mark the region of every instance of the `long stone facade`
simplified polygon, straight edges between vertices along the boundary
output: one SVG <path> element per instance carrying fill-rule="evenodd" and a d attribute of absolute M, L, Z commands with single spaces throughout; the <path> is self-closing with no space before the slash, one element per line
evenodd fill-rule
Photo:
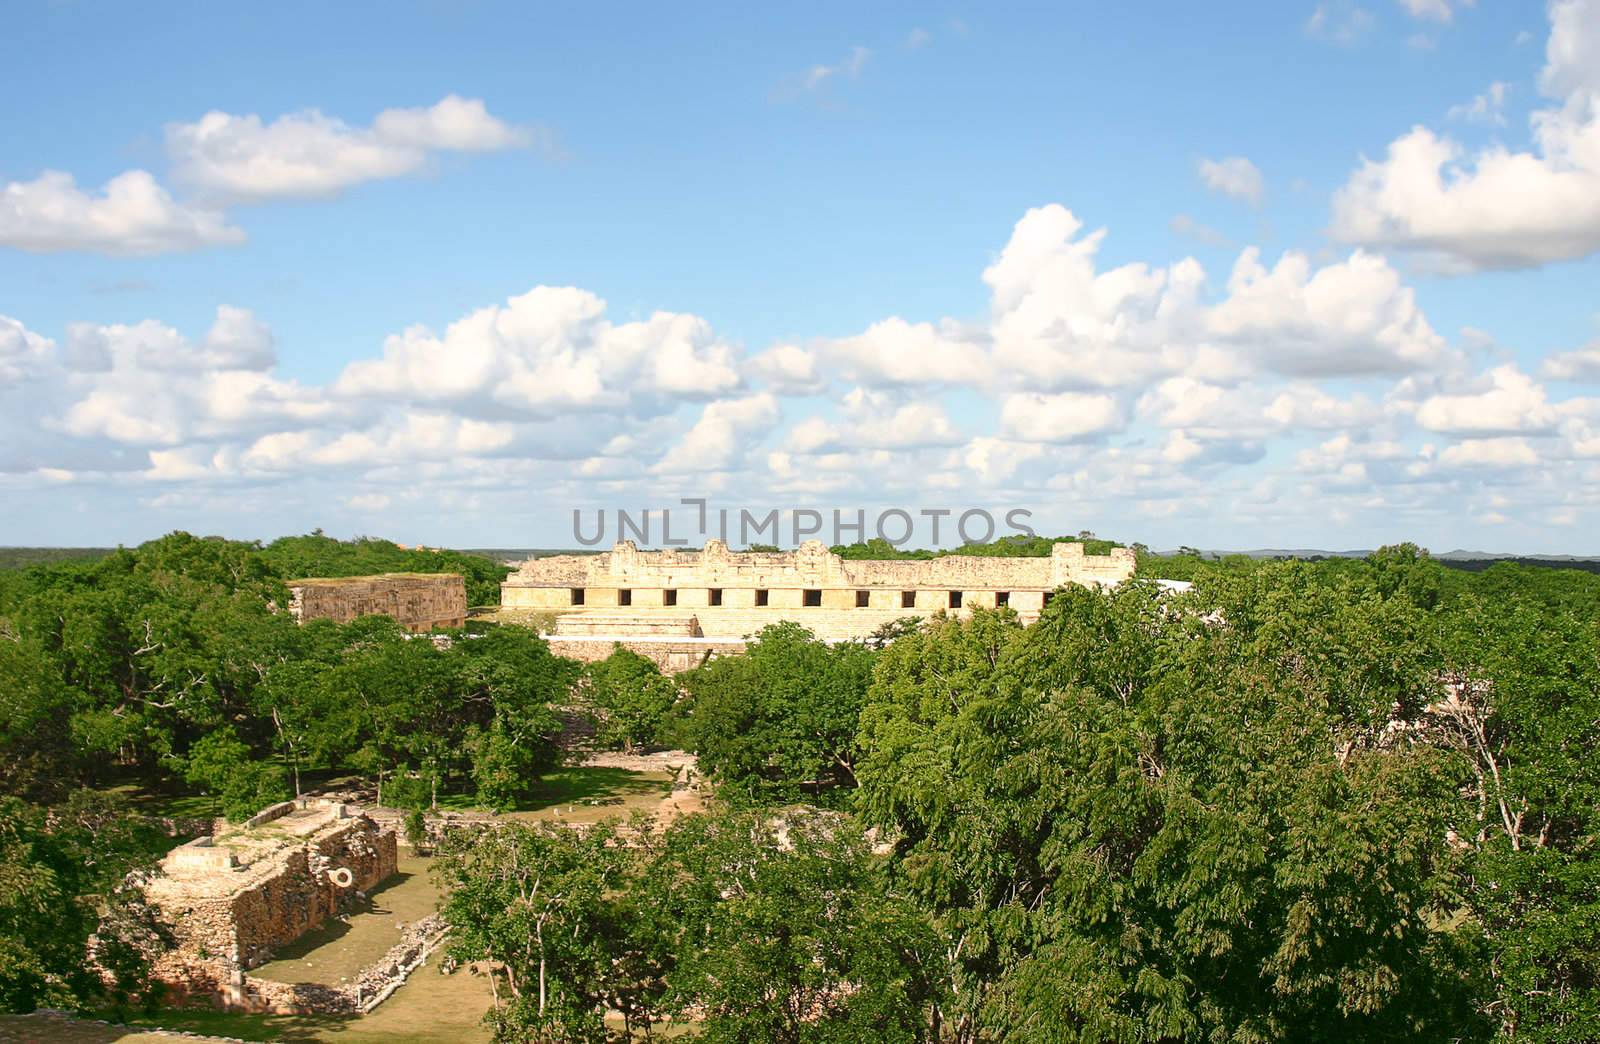
<path fill-rule="evenodd" d="M 739 647 L 743 639 L 771 623 L 795 620 L 826 640 L 864 639 L 884 624 L 904 617 L 970 613 L 976 607 L 1010 606 L 1025 623 L 1036 620 L 1053 591 L 1065 585 L 1114 586 L 1134 575 L 1134 551 L 1118 547 L 1106 555 L 1087 555 L 1081 543 L 1056 543 L 1049 558 L 1009 558 L 953 555 L 924 560 L 845 560 L 813 540 L 790 552 L 735 552 L 716 539 L 700 550 L 640 551 L 632 541 L 619 542 L 607 554 L 554 556 L 526 561 L 502 584 L 502 611 L 555 617 L 550 639 L 555 652 L 585 660 L 603 658 L 618 641 L 653 658 L 667 670 L 680 670 Z"/>
<path fill-rule="evenodd" d="M 269 958 L 274 950 L 303 936 L 346 908 L 351 901 L 397 871 L 397 835 L 338 803 L 304 800 L 276 805 L 228 833 L 198 838 L 171 851 L 162 862 L 160 872 L 144 886 L 146 898 L 174 928 L 177 946 L 158 960 L 152 972 L 182 999 L 205 999 L 225 1007 L 253 1010 L 273 1009 L 272 991 L 245 974 Z"/>
<path fill-rule="evenodd" d="M 390 616 L 412 632 L 424 632 L 440 627 L 459 627 L 464 624 L 468 609 L 463 576 L 456 574 L 417 574 L 408 573 L 340 578 L 291 580 L 287 583 L 291 593 L 289 612 L 296 620 L 327 619 L 342 624 L 362 616 L 380 614 Z"/>

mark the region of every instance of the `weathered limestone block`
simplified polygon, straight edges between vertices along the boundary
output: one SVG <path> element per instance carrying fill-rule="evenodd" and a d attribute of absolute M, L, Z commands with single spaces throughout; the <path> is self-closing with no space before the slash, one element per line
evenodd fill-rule
<path fill-rule="evenodd" d="M 295 580 L 288 583 L 291 594 L 289 612 L 296 620 L 327 619 L 342 623 L 367 615 L 388 615 L 412 632 L 425 632 L 437 627 L 458 627 L 464 624 L 468 608 L 463 577 L 457 574 L 385 574 L 377 576 Z M 561 604 L 570 605 L 570 596 Z"/>
<path fill-rule="evenodd" d="M 393 829 L 381 829 L 367 816 L 351 815 L 345 805 L 304 800 L 274 807 L 234 831 L 180 846 L 163 861 L 160 874 L 145 885 L 146 897 L 173 927 L 177 946 L 157 961 L 153 974 L 182 997 L 207 997 L 225 1004 L 239 1002 L 244 972 L 268 959 L 274 949 L 291 942 L 340 913 L 359 892 L 366 892 L 396 872 L 397 838 Z"/>

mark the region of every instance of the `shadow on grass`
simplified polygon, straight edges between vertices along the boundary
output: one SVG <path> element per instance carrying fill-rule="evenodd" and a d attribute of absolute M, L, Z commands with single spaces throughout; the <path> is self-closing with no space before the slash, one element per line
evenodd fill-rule
<path fill-rule="evenodd" d="M 344 1031 L 357 1018 L 352 1016 L 250 1014 L 212 1010 L 172 1008 L 159 1010 L 155 1015 L 125 1015 L 119 1018 L 111 1013 L 99 1013 L 95 1017 L 118 1024 L 99 1028 L 107 1034 L 103 1037 L 83 1038 L 87 1040 L 116 1041 L 122 1037 L 145 1032 L 185 1032 L 208 1036 L 230 1037 L 250 1041 L 277 1041 L 300 1042 L 324 1041 L 331 1035 Z"/>
<path fill-rule="evenodd" d="M 629 797 L 646 796 L 661 796 L 670 790 L 671 776 L 665 773 L 649 773 L 614 767 L 574 766 L 553 771 L 532 787 L 528 796 L 517 803 L 514 812 L 538 811 L 552 806 L 610 799 L 621 801 Z M 474 793 L 440 794 L 439 807 L 456 811 L 480 809 Z"/>
<path fill-rule="evenodd" d="M 302 961 L 321 947 L 338 941 L 354 929 L 348 918 L 363 914 L 394 915 L 394 910 L 382 905 L 383 894 L 410 881 L 418 875 L 405 871 L 397 871 L 364 898 L 358 899 L 349 905 L 344 918 L 332 918 L 288 944 L 278 947 L 274 952 L 271 960 L 256 971 L 264 977 L 285 982 L 303 981 L 286 972 L 271 973 L 271 969 L 285 962 Z"/>

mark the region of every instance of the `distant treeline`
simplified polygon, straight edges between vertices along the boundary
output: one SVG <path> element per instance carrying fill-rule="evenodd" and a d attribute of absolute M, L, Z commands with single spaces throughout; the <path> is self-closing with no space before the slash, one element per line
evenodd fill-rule
<path fill-rule="evenodd" d="M 0 547 L 0 570 L 16 570 L 68 560 L 91 560 L 103 557 L 111 552 L 110 548 L 28 547 Z"/>
<path fill-rule="evenodd" d="M 280 581 L 314 577 L 331 578 L 399 572 L 428 573 L 459 573 L 464 576 L 469 604 L 476 606 L 499 605 L 499 585 L 511 569 L 487 552 L 458 551 L 445 549 L 407 548 L 387 540 L 362 536 L 349 541 L 339 541 L 317 530 L 309 535 L 282 537 L 266 545 L 253 545 L 270 571 Z M 17 547 L 0 549 L 0 570 L 18 570 L 65 561 L 92 561 L 105 558 L 118 548 L 77 548 Z M 201 539 L 223 541 L 219 536 Z"/>

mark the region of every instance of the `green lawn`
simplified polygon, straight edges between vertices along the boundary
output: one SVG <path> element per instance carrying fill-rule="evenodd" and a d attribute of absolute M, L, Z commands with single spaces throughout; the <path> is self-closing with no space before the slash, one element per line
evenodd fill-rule
<path fill-rule="evenodd" d="M 400 924 L 410 925 L 436 912 L 438 892 L 427 870 L 432 861 L 403 849 L 396 874 L 380 885 L 345 919 L 333 919 L 277 952 L 275 959 L 251 971 L 252 975 L 282 982 L 312 982 L 335 986 L 348 980 L 376 961 L 403 938 Z"/>
<path fill-rule="evenodd" d="M 530 795 L 509 816 L 523 819 L 555 819 L 590 821 L 611 816 L 625 816 L 635 808 L 652 809 L 671 792 L 673 776 L 666 772 L 641 772 L 609 767 L 575 766 L 556 770 L 540 780 Z M 470 793 L 440 794 L 439 807 L 454 811 L 480 811 L 475 795 Z"/>

